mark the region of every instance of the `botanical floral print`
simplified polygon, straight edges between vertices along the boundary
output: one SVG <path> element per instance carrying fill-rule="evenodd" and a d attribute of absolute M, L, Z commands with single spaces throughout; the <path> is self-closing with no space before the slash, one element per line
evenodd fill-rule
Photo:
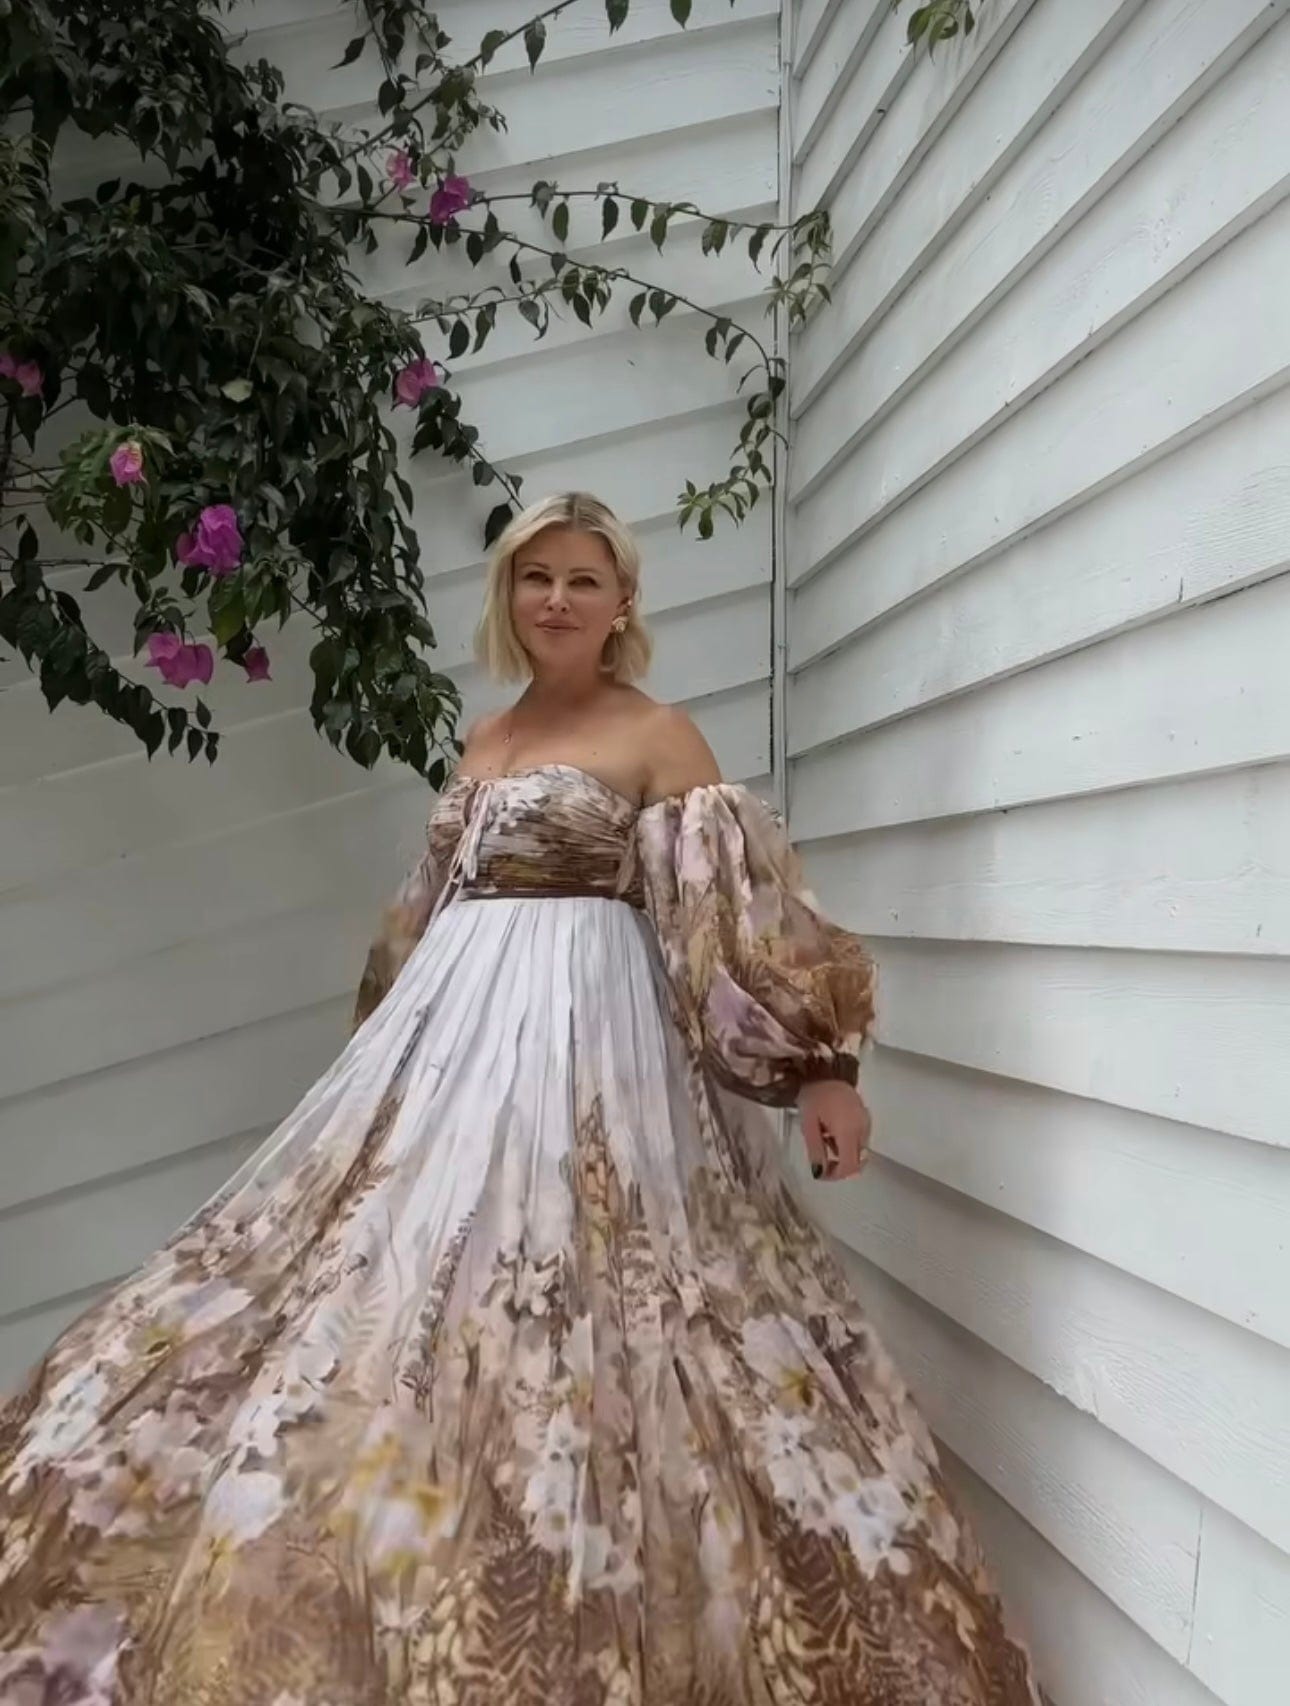
<path fill-rule="evenodd" d="M 822 919 L 801 883 L 794 856 L 766 808 L 745 789 L 718 785 L 649 807 L 640 817 L 639 843 L 647 900 L 659 934 L 672 986 L 692 1048 L 728 1087 L 769 1105 L 795 1102 L 804 1082 L 815 1077 L 857 1079 L 856 1048 L 872 1027 L 874 977 L 872 964 L 858 940 Z"/>
<path fill-rule="evenodd" d="M 400 916 L 399 974 L 336 1061 L 260 1151 L 149 1263 L 66 1331 L 0 1419 L 0 1706 L 809 1706 L 1035 1706 L 1032 1681 L 941 1479 L 927 1432 L 834 1265 L 780 1183 L 769 1122 L 712 1075 L 772 1094 L 850 1042 L 821 1028 L 829 1009 L 856 1032 L 868 1025 L 867 965 L 857 946 L 820 922 L 789 876 L 773 824 L 735 789 L 637 812 L 591 777 L 553 767 L 496 783 L 455 785 L 432 824 L 433 852 Z M 731 984 L 766 1003 L 751 1052 L 730 1033 L 694 1044 L 668 1011 L 705 1015 L 718 951 L 732 954 Z M 711 930 L 680 993 L 644 902 L 662 893 Z M 805 943 L 832 943 L 831 969 L 805 963 Z M 766 919 L 788 920 L 799 945 L 786 955 Z M 705 895 L 719 882 L 731 910 L 713 924 Z M 780 1034 L 787 1053 L 769 1072 L 767 1040 Z"/>

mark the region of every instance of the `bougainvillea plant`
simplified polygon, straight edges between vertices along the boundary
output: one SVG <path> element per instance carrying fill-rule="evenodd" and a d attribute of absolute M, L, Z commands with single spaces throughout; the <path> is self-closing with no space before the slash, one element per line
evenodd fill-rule
<path fill-rule="evenodd" d="M 5 0 L 0 13 L 0 487 L 8 513 L 0 544 L 0 634 L 35 671 L 48 704 L 88 703 L 132 730 L 146 747 L 216 757 L 220 737 L 199 690 L 165 704 L 149 683 L 194 691 L 228 670 L 252 684 L 271 677 L 272 635 L 288 622 L 311 627 L 312 719 L 330 741 L 366 767 L 385 753 L 440 783 L 453 749 L 459 695 L 428 658 L 434 643 L 394 411 L 414 414 L 411 454 L 433 451 L 497 490 L 482 545 L 496 535 L 520 500 L 520 480 L 491 461 L 453 383 L 452 363 L 485 344 L 503 315 L 521 315 L 541 337 L 557 313 L 591 326 L 620 291 L 638 327 L 688 310 L 711 356 L 740 365 L 746 408 L 728 473 L 685 483 L 678 516 L 707 538 L 722 514 L 740 521 L 771 481 L 784 367 L 772 339 L 669 288 L 666 243 L 675 226 L 699 224 L 705 254 L 742 242 L 767 275 L 766 298 L 789 326 L 827 297 L 828 219 L 817 211 L 789 226 L 747 224 L 611 183 L 573 187 L 542 180 L 525 199 L 542 223 L 512 230 L 503 203 L 465 176 L 460 159 L 476 131 L 506 126 L 481 79 L 499 52 L 518 39 L 537 71 L 552 20 L 577 3 L 603 5 L 608 31 L 622 27 L 632 0 L 564 0 L 469 46 L 452 41 L 422 0 L 361 0 L 342 64 L 371 63 L 376 120 L 348 130 L 287 101 L 277 67 L 237 60 L 223 0 Z M 659 252 L 657 278 L 566 252 L 573 205 L 596 202 L 605 239 L 620 226 L 648 232 Z M 392 306 L 363 287 L 357 264 L 381 244 L 398 244 L 424 302 L 415 312 Z M 86 609 L 96 588 L 119 581 L 133 612 L 133 658 L 119 663 L 94 637 Z M 435 295 L 436 260 L 453 250 L 494 276 L 474 295 Z M 689 21 L 691 0 L 670 0 L 677 24 Z M 123 166 L 104 181 L 104 152 Z"/>

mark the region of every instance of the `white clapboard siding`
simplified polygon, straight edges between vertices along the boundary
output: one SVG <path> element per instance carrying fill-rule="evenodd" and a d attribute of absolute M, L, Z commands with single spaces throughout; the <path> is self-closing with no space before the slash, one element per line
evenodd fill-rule
<path fill-rule="evenodd" d="M 866 1082 L 878 1123 L 876 1149 L 899 1164 L 1290 1348 L 1290 1297 L 1283 1282 L 1290 1223 L 1290 1163 L 1284 1150 L 1037 1084 L 884 1045 L 869 1066 Z M 1228 1258 L 1239 1247 L 1241 1262 Z"/>
<path fill-rule="evenodd" d="M 1043 1678 L 1057 1680 L 1048 1693 L 1058 1706 L 1215 1706 L 1216 1698 L 1088 1583 L 1057 1548 L 1050 1545 L 992 1490 L 991 1485 L 946 1451 L 943 1464 L 994 1563 L 1001 1590 Z M 1276 1695 L 1265 1695 L 1255 1703 L 1259 1706 Z"/>
<path fill-rule="evenodd" d="M 0 1105 L 0 1138 L 12 1163 L 3 1174 L 1 1205 L 7 1213 L 20 1205 L 108 1178 L 117 1171 L 158 1165 L 222 1136 L 258 1129 L 295 1104 L 316 1076 L 316 1060 L 335 1053 L 344 1039 L 353 1003 L 349 995 L 300 1008 L 264 1024 L 225 1027 L 211 1038 L 132 1060 L 98 1073 L 70 1079 L 29 1095 L 6 1098 Z M 144 1118 L 141 1112 L 155 1095 L 161 1098 L 162 1117 Z M 93 1128 L 95 1142 L 85 1142 L 86 1126 Z"/>
<path fill-rule="evenodd" d="M 882 312 L 880 348 L 899 349 L 898 332 L 935 344 L 962 334 L 1018 273 L 1035 264 L 1087 206 L 1148 151 L 1157 134 L 1199 97 L 1230 60 L 1233 44 L 1223 13 L 1180 0 L 1090 0 L 1069 20 L 1039 6 L 974 93 L 963 119 L 975 128 L 976 147 L 963 149 L 960 131 L 946 132 L 921 161 L 913 190 L 890 210 L 880 251 L 839 280 L 834 325 L 819 320 L 804 336 L 796 365 L 801 407 L 845 363 Z M 1252 28 L 1265 28 L 1266 7 L 1253 0 L 1243 10 Z M 888 369 L 865 366 L 855 371 L 876 381 Z M 888 387 L 913 376 L 892 373 Z M 1105 49 L 1123 31 L 1112 56 Z"/>
<path fill-rule="evenodd" d="M 790 737 L 803 762 L 798 786 L 804 826 L 810 834 L 828 834 L 1098 792 L 1281 760 L 1290 750 L 1290 685 L 1281 637 L 1290 618 L 1290 577 L 1284 576 L 1223 600 L 1177 614 L 871 730 L 847 738 L 852 684 L 841 667 L 844 651 L 803 675 L 792 700 Z M 832 699 L 820 692 L 816 676 L 827 672 L 837 683 Z"/>
<path fill-rule="evenodd" d="M 798 1178 L 926 1410 L 1056 1706 L 1282 1706 L 1290 1663 L 1290 681 L 1290 329 L 1283 282 L 1290 257 L 1290 6 L 1282 0 L 1096 0 L 981 8 L 981 32 L 915 61 L 899 45 L 907 11 L 802 1 L 795 9 L 787 128 L 798 211 L 823 196 L 840 234 L 833 303 L 798 336 L 791 355 L 785 695 L 790 822 L 822 906 L 867 936 L 879 965 L 878 1045 L 866 1070 L 878 1157 L 857 1184 L 828 1189 Z"/>
<path fill-rule="evenodd" d="M 1290 921 L 1283 904 L 1290 878 L 1290 762 L 1142 788 L 1130 810 L 1117 792 L 914 826 L 902 826 L 820 843 L 811 858 L 815 886 L 832 909 L 845 913 L 864 931 L 912 939 L 971 940 L 1216 954 L 1290 955 Z"/>
<path fill-rule="evenodd" d="M 1196 1583 L 1196 1618 L 1190 1661 L 1197 1675 L 1230 1706 L 1261 1706 L 1284 1695 L 1287 1677 L 1286 1654 L 1290 1646 L 1290 1562 L 1285 1552 L 1257 1538 L 1225 1512 L 1211 1508 L 1204 1513 L 1200 1568 Z"/>
<path fill-rule="evenodd" d="M 0 1390 L 17 1378 L 51 1335 L 105 1285 L 129 1272 L 292 1106 L 340 1045 L 377 909 L 420 843 L 429 797 L 423 784 L 385 764 L 367 774 L 330 750 L 309 723 L 306 635 L 268 636 L 274 681 L 250 686 L 223 669 L 208 695 L 226 741 L 214 768 L 146 757 L 130 735 L 77 706 L 50 714 L 20 662 L 0 660 Z M 743 413 L 735 372 L 703 356 L 701 318 L 681 310 L 655 331 L 628 326 L 625 294 L 590 333 L 563 319 L 542 342 L 517 320 L 454 373 L 492 456 L 523 477 L 526 497 L 578 486 L 601 494 L 639 529 L 645 555 L 644 604 L 657 633 L 653 691 L 690 706 L 730 775 L 762 784 L 770 768 L 770 506 L 707 546 L 675 527 L 675 500 L 687 477 L 704 484 L 725 472 Z M 532 75 L 519 42 L 502 53 L 480 86 L 509 116 L 506 133 L 480 137 L 459 164 L 486 192 L 524 196 L 539 176 L 584 189 L 615 180 L 625 191 L 760 221 L 778 205 L 779 0 L 696 0 L 687 31 L 677 29 L 667 0 L 635 0 L 626 27 L 611 37 L 601 5 L 574 8 L 551 22 L 547 58 Z M 498 698 L 470 659 L 483 577 L 482 522 L 496 500 L 428 454 L 408 464 L 439 663 L 458 678 L 469 715 Z M 281 64 L 292 96 L 349 123 L 374 119 L 375 62 L 339 67 L 357 12 L 328 0 L 257 0 L 232 19 L 237 54 Z M 680 224 L 663 257 L 627 223 L 602 246 L 597 208 L 577 206 L 569 249 L 680 289 L 703 307 L 764 323 L 760 278 L 738 246 L 705 260 L 693 221 Z M 402 238 L 361 262 L 366 286 L 400 309 L 489 282 L 454 256 L 408 267 Z M 526 0 L 443 0 L 440 21 L 466 54 L 487 29 L 515 27 L 533 12 Z M 86 598 L 87 614 L 121 663 L 131 667 L 130 604 L 110 587 Z M 111 175 L 102 145 L 71 144 L 62 162 L 64 184 Z M 538 241 L 537 216 L 515 201 L 515 228 Z M 71 570 L 59 582 L 75 595 L 86 576 Z"/>
<path fill-rule="evenodd" d="M 7 1217 L 0 1246 L 0 1289 L 10 1310 L 21 1311 L 46 1301 L 52 1289 L 83 1288 L 101 1282 L 105 1274 L 132 1270 L 154 1249 L 157 1224 L 178 1226 L 194 1206 L 215 1193 L 266 1134 L 253 1132 L 218 1141 L 169 1159 L 163 1166 L 110 1179 L 83 1190 L 48 1198 L 22 1214 Z M 100 1229 L 92 1241 L 83 1235 L 87 1224 Z"/>
<path fill-rule="evenodd" d="M 1270 281 L 1290 256 L 1290 205 L 1282 203 L 1097 346 L 1057 383 L 1016 411 L 1004 409 L 986 438 L 973 437 L 954 455 L 937 439 L 937 417 L 921 410 L 921 388 L 906 399 L 908 446 L 900 446 L 918 471 L 908 475 L 862 443 L 857 468 L 840 465 L 805 497 L 797 513 L 805 550 L 798 562 L 817 563 L 862 536 L 874 615 L 922 591 L 943 574 L 996 550 L 1019 533 L 1040 525 L 1284 382 L 1290 367 L 1290 309 Z M 911 498 L 916 490 L 935 514 L 948 505 L 956 524 L 947 533 L 926 541 L 927 515 Z M 1016 490 L 1016 468 L 1023 459 L 1030 471 L 1023 491 Z M 1208 326 L 1204 340 L 1193 336 L 1198 322 Z M 1257 322 L 1262 335 L 1252 340 L 1247 329 Z"/>
<path fill-rule="evenodd" d="M 901 325 L 888 316 L 810 410 L 794 445 L 795 484 L 802 493 L 845 457 L 852 476 L 863 470 L 872 480 L 859 507 L 862 525 L 890 506 L 1024 402 L 1113 335 L 1128 314 L 1140 314 L 1241 231 L 1290 189 L 1290 161 L 1283 147 L 1285 105 L 1290 92 L 1290 54 L 1269 68 L 1260 55 L 1250 54 L 1178 123 L 1168 140 L 1105 192 L 1081 221 L 1018 281 L 997 310 L 981 317 L 970 335 L 945 354 L 942 324 L 919 302 Z M 1140 219 L 1143 205 L 1171 205 L 1170 241 Z M 855 397 L 866 399 L 866 414 L 856 425 Z M 962 269 L 953 270 L 957 299 L 963 301 Z M 1257 281 L 1265 277 L 1255 263 L 1244 261 Z M 1181 292 L 1173 300 L 1184 309 L 1190 298 Z M 1262 52 L 1277 53 L 1271 40 Z"/>
<path fill-rule="evenodd" d="M 899 195 L 923 155 L 949 123 L 1036 0 L 997 0 L 981 10 L 972 53 L 959 43 L 938 56 L 939 63 L 907 54 L 905 40 L 906 19 L 890 8 L 816 140 L 801 162 L 800 192 L 804 206 L 827 198 L 833 212 L 839 254 L 844 263 L 852 258 L 870 230 Z M 863 146 L 858 152 L 850 137 L 858 126 Z M 871 114 L 882 119 L 869 129 Z"/>
<path fill-rule="evenodd" d="M 794 663 L 799 666 L 856 636 L 856 711 L 865 726 L 1108 636 L 1176 608 L 1219 596 L 1279 573 L 1290 560 L 1285 538 L 1290 519 L 1290 470 L 1278 448 L 1290 430 L 1290 388 L 1282 389 L 1073 511 L 979 563 L 967 577 L 952 577 L 868 627 L 862 637 L 851 628 L 846 556 L 804 588 L 794 600 Z"/>
<path fill-rule="evenodd" d="M 1283 1401 L 1290 1353 L 1018 1222 L 881 1159 L 872 1162 L 860 1184 L 819 1188 L 810 1199 L 827 1228 L 936 1310 L 1033 1375 L 1144 1454 L 1284 1550 L 1290 1545 L 1290 1412 Z"/>

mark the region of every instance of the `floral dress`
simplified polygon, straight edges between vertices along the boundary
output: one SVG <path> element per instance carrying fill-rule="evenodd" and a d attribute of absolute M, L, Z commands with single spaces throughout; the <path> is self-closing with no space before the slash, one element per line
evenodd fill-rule
<path fill-rule="evenodd" d="M 742 788 L 711 786 L 641 809 L 583 770 L 550 765 L 486 782 L 459 776 L 436 803 L 425 853 L 391 906 L 363 978 L 356 1029 L 338 1058 L 242 1169 L 141 1268 L 64 1331 L 0 1417 L 0 1706 L 853 1706 L 1031 1706 L 1039 1698 L 902 1384 L 827 1252 L 779 1181 L 772 1124 L 755 1104 L 788 1105 L 812 1077 L 851 1077 L 872 1013 L 872 968 L 859 942 L 817 915 L 771 814 Z"/>

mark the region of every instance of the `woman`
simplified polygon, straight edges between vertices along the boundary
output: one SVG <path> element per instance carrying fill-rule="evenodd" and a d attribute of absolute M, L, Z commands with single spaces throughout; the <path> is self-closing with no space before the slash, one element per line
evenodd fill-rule
<path fill-rule="evenodd" d="M 868 1130 L 855 1052 L 871 1021 L 871 968 L 858 942 L 814 913 L 776 827 L 750 794 L 726 785 L 694 725 L 631 686 L 648 661 L 633 542 L 605 506 L 577 494 L 540 504 L 513 523 L 495 552 L 481 632 L 483 658 L 498 674 L 530 678 L 515 706 L 476 725 L 368 963 L 351 1043 L 269 1141 L 145 1268 L 63 1334 L 0 1425 L 0 1706 L 155 1702 L 164 1706 L 920 1706 L 1020 1706 L 1037 1698 L 897 1376 L 773 1169 L 769 1123 L 750 1104 L 798 1105 L 815 1172 L 840 1179 L 860 1168 Z"/>

